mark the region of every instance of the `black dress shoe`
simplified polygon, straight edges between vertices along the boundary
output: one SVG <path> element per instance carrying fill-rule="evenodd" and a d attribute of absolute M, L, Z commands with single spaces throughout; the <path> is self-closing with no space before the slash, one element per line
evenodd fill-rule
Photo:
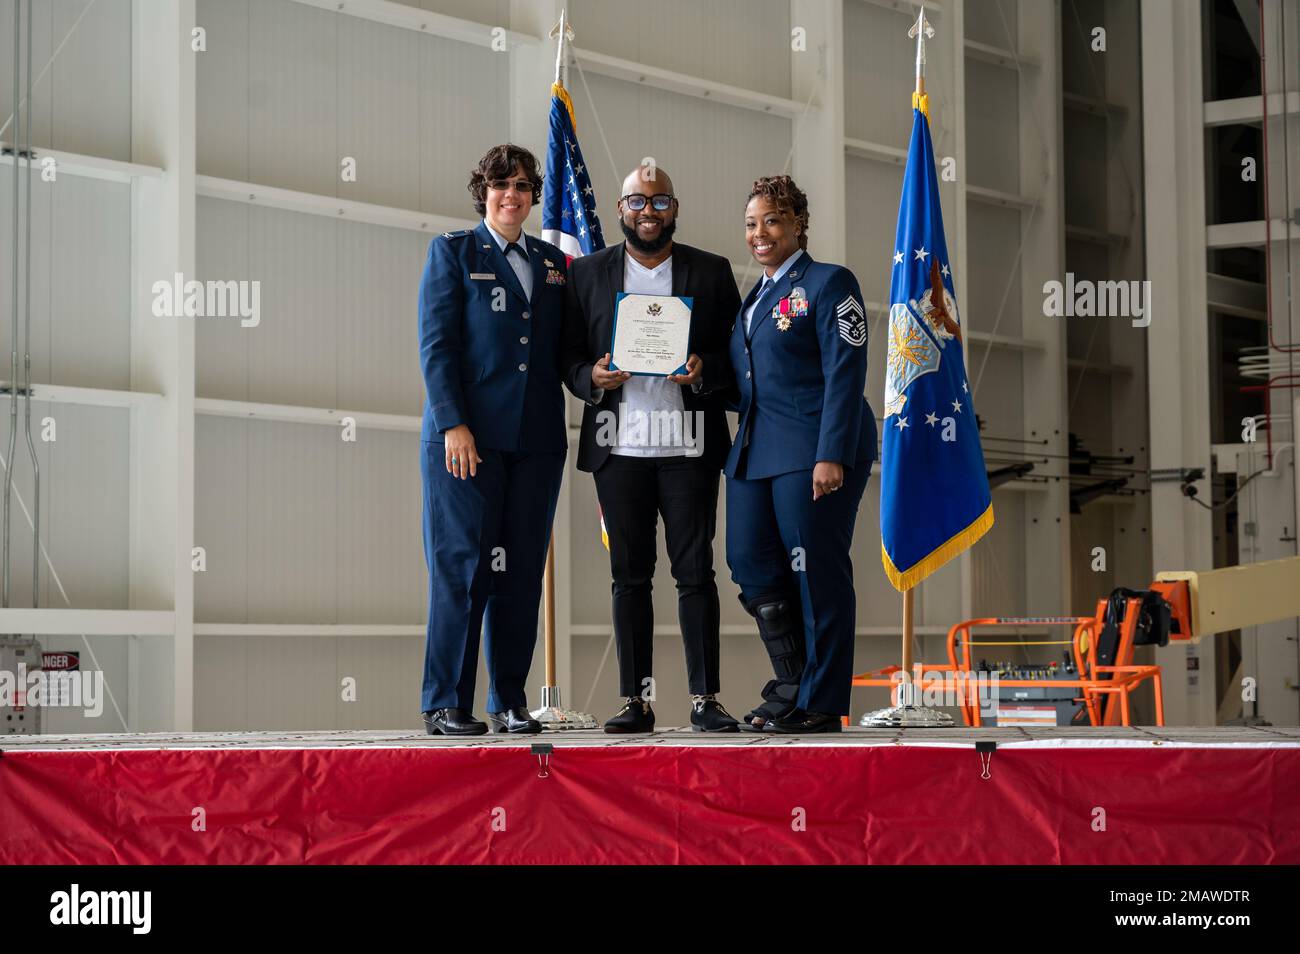
<path fill-rule="evenodd" d="M 494 733 L 533 734 L 542 732 L 543 728 L 541 723 L 531 717 L 527 709 L 523 706 L 494 713 L 488 713 L 488 720 Z"/>
<path fill-rule="evenodd" d="M 440 734 L 456 736 L 474 736 L 484 734 L 488 731 L 488 726 L 463 708 L 444 708 L 422 713 L 427 734 L 432 735 Z"/>
<path fill-rule="evenodd" d="M 627 698 L 622 709 L 604 724 L 604 732 L 612 734 L 652 733 L 654 728 L 655 717 L 649 703 L 637 696 Z"/>
<path fill-rule="evenodd" d="M 767 722 L 763 731 L 786 734 L 837 733 L 842 730 L 842 721 L 840 716 L 795 709 L 787 715 Z"/>
<path fill-rule="evenodd" d="M 693 701 L 691 715 L 692 731 L 703 732 L 739 732 L 739 722 L 727 712 L 722 705 L 715 700 L 709 699 Z"/>

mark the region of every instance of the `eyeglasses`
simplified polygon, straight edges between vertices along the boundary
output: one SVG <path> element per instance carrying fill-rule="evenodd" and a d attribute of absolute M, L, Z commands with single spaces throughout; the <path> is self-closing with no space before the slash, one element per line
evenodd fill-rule
<path fill-rule="evenodd" d="M 530 193 L 534 191 L 534 184 L 527 179 L 511 180 L 498 179 L 489 181 L 488 184 L 492 189 L 499 191 L 508 191 L 512 186 L 520 193 Z"/>
<path fill-rule="evenodd" d="M 666 211 L 670 209 L 675 197 L 669 194 L 658 194 L 648 197 L 642 194 L 630 194 L 621 198 L 621 202 L 625 203 L 628 209 L 635 211 L 642 211 L 646 206 L 648 200 L 655 211 Z"/>

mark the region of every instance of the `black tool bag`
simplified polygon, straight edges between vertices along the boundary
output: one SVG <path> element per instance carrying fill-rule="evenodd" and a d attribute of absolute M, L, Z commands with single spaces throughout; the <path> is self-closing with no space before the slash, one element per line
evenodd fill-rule
<path fill-rule="evenodd" d="M 1149 645 L 1167 646 L 1171 625 L 1171 607 L 1161 594 L 1153 590 L 1141 591 L 1119 587 L 1108 596 L 1101 634 L 1098 638 L 1097 657 L 1099 665 L 1114 665 L 1127 603 L 1131 598 L 1140 598 L 1141 602 L 1134 639 L 1134 646 Z"/>

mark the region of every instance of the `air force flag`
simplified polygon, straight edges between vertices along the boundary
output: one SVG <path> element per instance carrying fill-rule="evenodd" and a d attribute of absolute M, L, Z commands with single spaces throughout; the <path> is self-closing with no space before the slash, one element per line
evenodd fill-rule
<path fill-rule="evenodd" d="M 914 122 L 904 180 L 892 264 L 882 450 L 881 512 L 882 556 L 885 571 L 898 591 L 906 591 L 978 540 L 994 524 L 991 497 L 962 351 L 962 339 L 946 245 L 925 99 L 914 110 Z"/>

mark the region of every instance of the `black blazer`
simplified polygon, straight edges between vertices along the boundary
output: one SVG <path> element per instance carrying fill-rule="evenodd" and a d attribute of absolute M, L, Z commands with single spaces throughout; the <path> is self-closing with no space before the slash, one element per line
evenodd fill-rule
<path fill-rule="evenodd" d="M 694 298 L 688 351 L 699 355 L 704 364 L 700 392 L 682 385 L 683 405 L 687 412 L 703 411 L 702 458 L 721 469 L 730 449 L 730 431 L 725 418 L 726 397 L 734 388 L 734 374 L 729 355 L 730 333 L 740 306 L 740 298 L 730 262 L 722 257 L 674 241 L 672 255 L 672 294 Z M 585 404 L 576 466 L 587 473 L 597 471 L 609 457 L 610 447 L 597 443 L 598 411 L 605 409 L 616 411 L 621 398 L 621 387 L 608 391 L 600 402 L 593 401 L 592 366 L 611 349 L 615 296 L 624 289 L 625 246 L 621 243 L 571 261 L 566 289 L 563 354 L 564 384 Z"/>

